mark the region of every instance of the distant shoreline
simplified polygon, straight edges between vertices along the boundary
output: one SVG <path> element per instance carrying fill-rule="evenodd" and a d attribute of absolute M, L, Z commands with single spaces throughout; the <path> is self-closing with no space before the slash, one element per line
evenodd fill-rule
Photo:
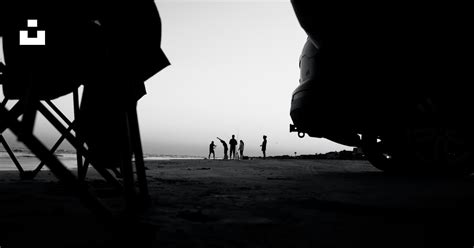
<path fill-rule="evenodd" d="M 291 156 L 289 155 L 282 155 L 268 156 L 267 159 L 273 159 L 284 160 L 289 159 L 312 160 L 367 160 L 361 151 L 355 149 L 352 151 L 346 151 L 330 152 L 323 154 L 304 154 Z M 150 154 L 144 154 L 144 160 L 149 161 L 185 160 L 207 160 L 207 156 L 180 155 L 160 154 L 162 155 Z M 35 156 L 26 148 L 13 147 L 12 149 L 20 163 L 21 164 L 26 164 L 26 168 L 34 168 L 38 161 Z M 76 166 L 75 162 L 76 158 L 75 151 L 59 149 L 54 153 L 58 158 L 65 163 L 68 168 L 75 168 Z M 0 151 L 0 170 L 11 169 L 16 169 L 7 152 L 1 146 Z M 244 160 L 264 159 L 260 156 L 244 156 Z M 223 160 L 222 156 L 215 159 L 218 160 Z"/>

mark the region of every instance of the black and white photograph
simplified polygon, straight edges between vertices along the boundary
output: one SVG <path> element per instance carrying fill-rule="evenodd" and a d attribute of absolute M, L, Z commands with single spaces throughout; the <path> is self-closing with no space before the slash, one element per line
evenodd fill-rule
<path fill-rule="evenodd" d="M 474 248 L 474 137 L 472 76 L 474 48 L 472 8 L 468 2 L 380 1 L 347 2 L 296 0 L 102 0 L 61 1 L 56 0 L 0 0 L 0 248 L 37 247 L 75 247 L 252 248 L 425 247 Z"/>

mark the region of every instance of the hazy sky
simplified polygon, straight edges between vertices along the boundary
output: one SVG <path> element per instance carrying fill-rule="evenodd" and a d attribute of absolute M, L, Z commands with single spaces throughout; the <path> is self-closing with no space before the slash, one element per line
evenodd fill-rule
<path fill-rule="evenodd" d="M 290 117 L 289 113 L 291 94 L 298 84 L 299 72 L 298 61 L 306 36 L 297 21 L 289 1 L 238 1 L 158 0 L 156 2 L 162 19 L 163 29 L 162 47 L 173 64 L 146 82 L 148 94 L 139 101 L 139 116 L 145 152 L 159 154 L 198 155 L 207 156 L 209 142 L 213 139 L 217 146 L 216 155 L 222 156 L 222 147 L 215 137 L 218 136 L 228 141 L 233 133 L 246 144 L 246 155 L 259 155 L 263 134 L 268 136 L 268 155 L 317 153 L 347 148 L 324 139 L 306 138 L 300 140 L 295 133 L 289 134 Z M 40 120 L 37 130 L 43 136 L 51 136 L 46 124 Z M 67 98 L 58 100 L 60 105 L 65 106 L 64 102 L 71 100 Z"/>

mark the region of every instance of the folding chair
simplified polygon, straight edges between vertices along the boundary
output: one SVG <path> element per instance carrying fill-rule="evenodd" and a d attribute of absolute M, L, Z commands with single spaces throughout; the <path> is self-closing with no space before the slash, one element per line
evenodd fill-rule
<path fill-rule="evenodd" d="M 149 203 L 148 191 L 136 109 L 132 108 L 126 110 L 128 132 L 127 130 L 128 145 L 125 149 L 131 151 L 122 156 L 122 182 L 115 177 L 103 166 L 90 161 L 89 152 L 78 133 L 76 120 L 70 121 L 50 100 L 55 97 L 39 95 L 27 87 L 34 84 L 34 76 L 29 76 L 29 82 L 24 82 L 25 78 L 17 79 L 13 73 L 9 75 L 9 61 L 6 54 L 6 66 L 0 65 L 0 83 L 3 87 L 5 97 L 2 101 L 0 108 L 0 141 L 12 159 L 19 171 L 22 178 L 31 180 L 45 164 L 54 175 L 68 186 L 74 192 L 79 195 L 84 202 L 102 216 L 105 214 L 110 216 L 111 210 L 96 197 L 83 182 L 86 176 L 88 165 L 92 165 L 104 179 L 122 193 L 125 199 L 125 210 L 134 210 L 140 203 Z M 25 171 L 14 155 L 7 142 L 1 135 L 6 129 L 10 129 L 13 133 L 41 162 L 34 171 Z M 33 134 L 33 129 L 37 112 L 41 113 L 54 127 L 62 135 L 50 150 Z M 78 175 L 76 176 L 62 164 L 53 153 L 65 139 L 77 150 Z M 76 88 L 72 91 L 74 108 L 76 117 L 79 107 L 79 98 L 78 89 Z M 135 179 L 132 160 L 132 153 L 135 157 L 135 167 L 138 185 L 138 193 L 135 184 Z M 6 105 L 9 100 L 18 100 L 9 110 Z M 12 84 L 22 83 L 21 88 Z M 28 74 L 28 66 L 25 66 L 25 74 Z M 18 88 L 20 93 L 16 94 Z M 19 68 L 14 68 L 13 71 Z"/>
<path fill-rule="evenodd" d="M 14 164 L 18 170 L 20 174 L 20 178 L 29 180 L 33 179 L 41 170 L 45 164 L 42 160 L 32 171 L 26 171 L 19 162 L 14 153 L 5 139 L 0 132 L 0 141 Z M 61 118 L 63 122 L 67 123 L 67 132 L 72 132 L 75 124 L 74 121 L 70 121 L 61 111 L 51 100 L 46 100 L 43 102 L 50 107 L 57 116 Z M 78 176 L 80 179 L 84 179 L 86 175 L 85 175 L 88 162 L 83 162 L 83 158 L 80 152 L 76 150 L 77 164 Z M 78 91 L 74 90 L 72 94 L 73 96 L 74 115 L 74 119 L 76 119 L 79 107 L 79 100 Z M 50 153 L 54 154 L 61 144 L 65 141 L 66 135 L 61 135 L 54 145 L 50 149 Z M 9 100 L 5 97 L 2 102 L 2 106 L 5 108 Z"/>
<path fill-rule="evenodd" d="M 0 140 L 7 151 L 24 179 L 32 179 L 41 169 L 45 165 L 50 169 L 53 174 L 68 185 L 81 196 L 88 205 L 102 213 L 109 211 L 87 188 L 81 181 L 85 179 L 89 163 L 95 168 L 105 180 L 116 188 L 124 193 L 126 204 L 126 210 L 136 209 L 137 203 L 147 203 L 149 200 L 145 169 L 138 124 L 137 114 L 135 109 L 131 109 L 127 111 L 127 116 L 129 128 L 128 134 L 130 146 L 126 148 L 131 150 L 135 157 L 135 164 L 139 194 L 139 198 L 137 198 L 133 168 L 131 156 L 123 156 L 124 162 L 122 168 L 123 184 L 118 180 L 103 166 L 97 165 L 88 160 L 89 156 L 88 151 L 80 137 L 78 136 L 75 121 L 71 121 L 49 100 L 44 100 L 18 99 L 18 102 L 10 109 L 6 109 L 6 102 L 11 99 L 5 98 L 2 102 L 0 112 L 0 134 L 8 128 L 15 134 L 19 141 L 23 143 L 39 158 L 41 162 L 35 170 L 29 172 L 24 170 L 5 140 L 1 135 Z M 54 126 L 61 136 L 51 149 L 47 149 L 32 132 L 33 124 L 24 122 L 29 121 L 34 121 L 34 117 L 30 117 L 37 111 L 40 113 Z M 77 150 L 78 176 L 74 176 L 54 155 L 55 151 L 65 139 Z M 78 92 L 76 89 L 73 94 L 74 109 L 78 111 Z M 68 126 L 63 125 L 53 112 L 62 119 Z M 17 120 L 20 116 L 24 116 L 21 121 Z M 5 85 L 7 80 L 2 80 Z M 53 110 L 52 113 L 46 106 Z M 75 135 L 70 131 L 75 131 Z"/>
<path fill-rule="evenodd" d="M 0 142 L 16 167 L 20 174 L 20 178 L 26 180 L 33 180 L 39 172 L 45 167 L 45 161 L 40 161 L 36 168 L 30 171 L 25 171 L 7 142 L 0 132 Z M 48 116 L 52 116 L 54 114 L 62 120 L 66 124 L 66 128 L 65 132 L 68 133 L 77 132 L 76 126 L 76 120 L 72 121 L 50 100 L 45 100 L 40 103 L 44 106 L 43 111 L 49 111 Z M 90 161 L 84 158 L 80 150 L 76 150 L 77 170 L 78 178 L 81 180 L 85 180 Z M 79 95 L 78 88 L 72 92 L 72 101 L 74 113 L 74 119 L 77 119 L 79 108 Z M 50 149 L 50 153 L 54 154 L 60 146 L 66 140 L 67 134 L 61 134 L 61 135 Z M 121 177 L 121 173 L 115 168 L 111 168 L 116 176 Z M 78 144 L 84 144 L 80 136 L 74 136 L 77 140 Z M 6 106 L 8 99 L 4 98 L 2 102 L 2 106 Z"/>
<path fill-rule="evenodd" d="M 91 141 L 86 148 L 77 126 L 77 120 L 67 122 L 64 118 L 65 126 L 45 105 L 57 112 L 47 101 L 76 91 L 79 86 L 78 82 L 83 83 L 92 77 L 100 75 L 104 66 L 110 69 L 106 73 L 117 75 L 115 79 L 127 78 L 142 83 L 170 64 L 161 48 L 161 19 L 153 0 L 129 2 L 114 2 L 112 7 L 109 1 L 87 1 L 72 5 L 68 2 L 47 0 L 41 1 L 30 0 L 26 1 L 2 0 L 0 4 L 0 11 L 10 15 L 0 15 L 0 33 L 3 37 L 4 50 L 6 66 L 3 81 L 3 91 L 7 99 L 19 99 L 13 108 L 7 109 L 3 103 L 0 107 L 0 134 L 7 128 L 22 142 L 61 180 L 71 187 L 90 206 L 104 213 L 107 209 L 78 178 L 74 175 L 52 154 L 51 150 L 46 148 L 32 132 L 37 112 L 41 113 L 79 153 L 79 170 L 79 178 L 83 178 L 89 163 L 99 172 L 105 180 L 120 189 L 125 197 L 127 209 L 134 209 L 137 199 L 148 202 L 148 191 L 136 109 L 136 105 L 127 102 L 120 110 L 125 119 L 124 144 L 121 148 L 121 167 L 122 179 L 118 180 L 92 155 Z M 42 27 L 47 30 L 46 41 L 49 45 L 37 46 L 21 46 L 18 31 L 26 28 L 26 22 L 32 16 L 41 20 L 42 24 L 34 23 L 32 32 L 38 31 L 36 27 Z M 133 94 L 136 102 L 145 92 L 139 90 L 130 94 L 128 85 L 120 90 L 120 95 L 126 97 Z M 138 186 L 136 189 L 132 156 L 135 157 L 135 169 Z M 92 70 L 83 68 L 91 63 L 95 63 Z M 100 85 L 102 81 L 98 80 L 95 85 Z M 126 15 L 131 18 L 122 18 Z M 61 120 L 61 115 L 56 113 Z M 17 120 L 22 115 L 21 121 Z M 107 90 L 111 88 L 101 87 Z M 124 61 L 128 63 L 125 67 Z"/>

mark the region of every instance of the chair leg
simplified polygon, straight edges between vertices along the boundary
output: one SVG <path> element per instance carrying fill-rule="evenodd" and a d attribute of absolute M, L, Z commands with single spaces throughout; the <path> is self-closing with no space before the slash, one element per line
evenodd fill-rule
<path fill-rule="evenodd" d="M 65 139 L 65 135 L 63 133 L 61 136 L 53 146 L 50 150 L 50 153 L 53 154 L 59 147 Z M 45 163 L 44 161 L 41 161 L 39 165 L 33 170 L 33 177 L 35 177 L 41 170 L 44 167 Z M 72 131 L 74 123 L 72 123 L 72 124 L 67 130 L 68 133 Z"/>
<path fill-rule="evenodd" d="M 38 109 L 41 114 L 61 133 L 65 135 L 67 141 L 77 150 L 78 150 L 87 157 L 89 157 L 87 151 L 81 143 L 80 145 L 73 135 L 69 133 L 68 134 L 67 130 L 42 104 L 38 104 Z M 94 163 L 90 164 L 100 173 L 105 180 L 114 185 L 118 189 L 122 190 L 123 188 L 119 181 L 103 167 L 94 165 Z"/>
<path fill-rule="evenodd" d="M 76 149 L 76 155 L 78 174 L 78 178 L 81 180 L 85 180 L 88 167 L 89 163 L 85 163 L 85 161 L 83 161 L 83 155 L 81 151 L 81 150 Z M 73 122 L 71 122 L 50 100 L 45 100 L 46 104 L 69 126 L 73 126 Z M 78 89 L 77 89 L 73 91 L 73 101 L 74 119 L 77 120 L 79 115 L 79 96 Z M 76 141 L 77 139 L 79 145 L 83 147 L 84 143 L 80 136 L 76 134 Z M 74 124 L 74 129 L 76 133 L 77 134 L 78 126 L 77 121 L 75 125 Z"/>
<path fill-rule="evenodd" d="M 72 122 L 60 111 L 58 107 L 57 107 L 49 100 L 45 100 L 44 102 L 61 118 L 68 126 L 72 125 Z"/>
<path fill-rule="evenodd" d="M 76 158 L 77 162 L 78 174 L 80 180 L 85 180 L 87 173 L 88 167 L 88 163 L 87 161 L 83 161 L 83 155 L 80 150 L 76 150 Z M 73 99 L 74 119 L 78 121 L 79 115 L 80 106 L 79 101 L 79 96 L 78 89 L 77 89 L 73 91 Z M 77 130 L 79 130 L 79 128 L 76 124 L 76 137 L 78 141 L 78 142 L 82 147 L 84 144 L 84 142 L 80 135 L 77 135 Z"/>
<path fill-rule="evenodd" d="M 44 167 L 45 163 L 44 161 L 41 161 L 39 165 L 32 171 L 24 171 L 17 160 L 13 153 L 9 152 L 9 154 L 15 164 L 20 172 L 20 177 L 23 179 L 33 179 L 41 170 Z M 75 127 L 75 121 L 71 121 L 65 116 L 61 112 L 52 102 L 48 100 L 46 102 L 60 117 L 63 121 L 67 123 L 69 127 L 67 128 L 66 132 L 70 133 Z M 53 154 L 65 139 L 65 135 L 63 133 L 61 136 L 50 150 L 49 152 Z M 80 175 L 83 170 L 81 166 L 82 164 L 82 157 L 79 153 L 78 158 L 78 175 L 81 179 L 86 177 Z M 6 105 L 7 101 L 3 101 L 2 106 Z M 20 106 L 25 103 L 21 103 L 17 105 Z M 5 143 L 4 146 L 6 145 L 6 140 L 1 143 Z"/>
<path fill-rule="evenodd" d="M 4 107 L 7 105 L 8 101 L 8 99 L 6 98 L 4 98 L 1 103 L 1 106 Z"/>
<path fill-rule="evenodd" d="M 22 109 L 23 109 L 25 104 L 24 103 L 23 101 L 18 101 L 8 112 L 12 118 L 18 118 L 22 113 Z M 7 127 L 7 126 L 0 118 L 0 133 L 4 133 L 2 132 L 5 131 Z M 3 107 L 5 107 L 4 105 Z"/>
<path fill-rule="evenodd" d="M 24 173 L 24 171 L 19 162 L 16 158 L 13 152 L 6 141 L 2 134 L 0 134 L 0 143 L 2 143 L 2 144 L 13 162 L 19 171 L 20 172 L 20 176 L 21 178 Z"/>
<path fill-rule="evenodd" d="M 20 178 L 25 179 L 32 180 L 41 170 L 44 167 L 45 163 L 44 161 L 41 161 L 39 165 L 32 171 L 24 171 L 20 164 L 13 153 L 4 139 L 3 138 L 2 143 L 15 165 L 18 169 L 20 173 Z M 24 101 L 21 101 L 16 104 L 13 107 L 9 112 L 10 116 L 15 118 L 21 115 L 21 111 L 20 110 L 27 107 Z M 62 142 L 63 142 L 66 136 L 62 135 L 55 144 L 50 150 L 50 153 L 54 153 Z M 74 123 L 69 121 L 70 120 L 65 120 L 66 123 L 69 123 L 69 128 L 68 126 L 67 132 L 71 132 L 74 126 Z M 2 106 L 5 107 L 7 102 L 7 100 L 2 101 Z M 60 111 L 56 109 L 55 111 Z"/>
<path fill-rule="evenodd" d="M 21 121 L 22 126 L 23 124 L 23 129 L 27 132 L 33 132 L 37 111 L 35 107 L 35 105 L 40 101 L 34 97 L 33 96 L 32 91 L 32 87 L 29 87 L 25 95 L 22 106 L 23 106 L 23 115 Z M 31 84 L 31 79 L 30 82 Z"/>
<path fill-rule="evenodd" d="M 77 173 L 79 174 L 79 180 L 81 181 L 85 181 L 88 169 L 90 163 L 88 159 L 85 159 L 81 169 L 81 173 Z M 78 162 L 79 164 L 79 161 Z"/>
<path fill-rule="evenodd" d="M 150 200 L 147 181 L 145 168 L 142 148 L 140 135 L 138 119 L 137 115 L 136 108 L 132 108 L 129 113 L 129 121 L 131 136 L 131 143 L 135 157 L 135 164 L 137 176 L 138 185 L 140 192 L 141 197 L 145 202 L 149 202 Z"/>
<path fill-rule="evenodd" d="M 25 144 L 27 148 L 41 160 L 46 161 L 46 164 L 52 173 L 62 182 L 80 197 L 83 202 L 97 213 L 99 217 L 104 217 L 108 218 L 112 217 L 111 212 L 87 189 L 86 185 L 82 184 L 54 155 L 50 153 L 48 149 L 30 132 L 24 130 L 21 123 L 16 119 L 11 117 L 5 108 L 1 107 L 0 110 L 0 115 L 2 118 L 7 120 L 9 129 L 17 136 L 19 140 Z"/>
<path fill-rule="evenodd" d="M 130 127 L 129 120 L 129 113 L 125 112 L 124 118 L 126 118 L 125 122 L 127 126 L 125 130 L 127 131 L 125 141 L 121 147 L 121 152 L 120 150 L 122 164 L 121 171 L 123 179 L 124 189 L 124 194 L 126 202 L 126 207 L 128 211 L 133 212 L 137 208 L 136 201 L 136 194 L 134 182 L 134 178 L 132 160 L 132 154 L 131 137 Z"/>

